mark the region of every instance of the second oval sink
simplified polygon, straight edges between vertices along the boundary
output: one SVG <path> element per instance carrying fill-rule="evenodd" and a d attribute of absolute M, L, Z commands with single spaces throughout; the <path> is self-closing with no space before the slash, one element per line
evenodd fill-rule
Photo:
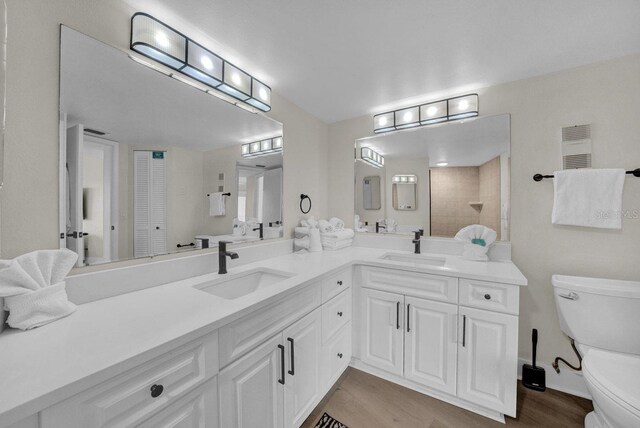
<path fill-rule="evenodd" d="M 265 268 L 259 268 L 240 273 L 226 276 L 194 286 L 196 288 L 213 295 L 230 300 L 236 299 L 279 283 L 295 275 L 293 273 Z"/>

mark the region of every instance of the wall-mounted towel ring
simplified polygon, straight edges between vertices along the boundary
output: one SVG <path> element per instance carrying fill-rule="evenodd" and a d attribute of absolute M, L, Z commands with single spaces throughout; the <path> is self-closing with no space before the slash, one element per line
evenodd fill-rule
<path fill-rule="evenodd" d="M 300 196 L 300 209 L 303 214 L 307 214 L 310 212 L 312 204 L 311 199 L 308 195 L 302 194 Z M 304 206 L 307 205 L 307 204 L 304 204 L 305 200 L 308 200 L 308 204 L 308 208 L 305 210 Z"/>

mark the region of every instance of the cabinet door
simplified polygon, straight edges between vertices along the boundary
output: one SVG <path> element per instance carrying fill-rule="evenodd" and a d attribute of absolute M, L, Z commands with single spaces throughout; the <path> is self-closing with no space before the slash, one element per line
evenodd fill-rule
<path fill-rule="evenodd" d="M 284 391 L 282 383 L 285 375 L 282 370 L 284 354 L 282 344 L 282 335 L 280 333 L 240 359 L 236 361 L 220 372 L 219 376 L 220 408 L 220 427 L 246 428 L 253 427 L 282 427 L 284 422 L 283 415 L 283 399 Z"/>
<path fill-rule="evenodd" d="M 516 410 L 518 320 L 516 316 L 468 308 L 460 307 L 459 312 L 458 377 L 458 384 L 457 395 L 461 398 L 514 417 Z"/>
<path fill-rule="evenodd" d="M 285 386 L 285 399 L 284 403 L 285 427 L 299 427 L 311 412 L 319 400 L 320 390 L 319 386 L 321 362 L 321 312 L 318 308 L 282 332 L 287 351 L 286 356 L 286 364 L 287 370 Z"/>
<path fill-rule="evenodd" d="M 405 307 L 407 313 L 405 343 L 405 364 L 404 375 L 408 379 L 445 392 L 455 395 L 456 385 L 456 374 L 457 352 L 456 321 L 458 309 L 457 305 L 443 303 L 409 297 L 405 297 Z"/>
<path fill-rule="evenodd" d="M 214 428 L 218 427 L 217 396 L 218 391 L 217 378 L 213 378 L 191 392 L 184 395 L 184 397 L 166 408 L 153 417 L 139 425 L 139 428 Z"/>
<path fill-rule="evenodd" d="M 361 293 L 361 326 L 362 330 L 361 341 L 361 358 L 363 362 L 398 375 L 403 375 L 403 339 L 404 335 L 403 326 L 403 320 L 404 296 L 370 289 L 362 288 Z"/>

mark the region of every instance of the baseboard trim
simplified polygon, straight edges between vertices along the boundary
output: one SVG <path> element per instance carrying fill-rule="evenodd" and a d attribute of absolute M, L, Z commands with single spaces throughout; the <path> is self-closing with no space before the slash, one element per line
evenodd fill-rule
<path fill-rule="evenodd" d="M 579 372 L 563 367 L 562 367 L 559 375 L 552 366 L 544 363 L 542 364 L 537 364 L 537 366 L 544 368 L 546 375 L 546 387 L 566 393 L 588 399 L 592 399 L 592 398 L 586 386 L 583 375 Z M 530 361 L 519 359 L 518 370 L 518 379 L 521 380 L 522 376 L 522 368 L 523 364 L 530 364 Z"/>
<path fill-rule="evenodd" d="M 468 402 L 440 391 L 434 390 L 407 380 L 402 377 L 386 372 L 383 370 L 370 366 L 358 359 L 352 358 L 350 366 L 354 368 L 383 379 L 410 389 L 475 413 L 493 420 L 503 423 L 505 423 L 505 419 L 503 414 Z"/>

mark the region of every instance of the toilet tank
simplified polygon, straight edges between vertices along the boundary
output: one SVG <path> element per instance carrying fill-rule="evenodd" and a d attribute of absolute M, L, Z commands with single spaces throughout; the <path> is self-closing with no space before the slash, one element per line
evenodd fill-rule
<path fill-rule="evenodd" d="M 580 344 L 613 351 L 640 355 L 640 282 L 581 277 L 554 275 L 552 281 L 556 305 L 560 321 L 560 325 L 563 332 Z"/>

